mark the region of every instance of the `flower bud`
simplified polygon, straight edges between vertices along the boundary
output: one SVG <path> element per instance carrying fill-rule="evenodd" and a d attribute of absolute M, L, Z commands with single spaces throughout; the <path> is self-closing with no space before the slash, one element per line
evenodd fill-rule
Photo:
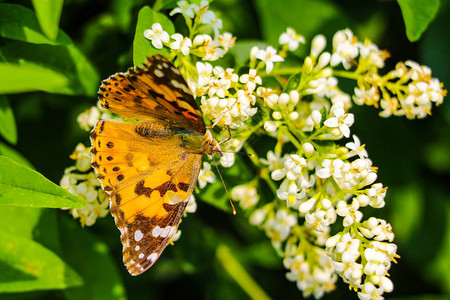
<path fill-rule="evenodd" d="M 299 98 L 299 94 L 297 90 L 293 90 L 289 92 L 290 104 L 292 104 L 294 106 L 298 103 L 300 96 Z"/>
<path fill-rule="evenodd" d="M 254 46 L 253 48 L 252 46 L 250 53 L 250 57 L 251 61 L 257 60 L 256 59 L 256 55 L 258 54 L 259 50 L 260 49 L 256 46 Z"/>
<path fill-rule="evenodd" d="M 307 69 L 305 70 L 311 71 L 313 68 L 313 62 L 311 58 L 311 57 L 308 56 L 308 58 L 307 56 L 304 62 L 304 67 Z"/>
<path fill-rule="evenodd" d="M 318 34 L 320 35 L 317 35 L 313 38 L 311 46 L 311 55 L 315 57 L 316 57 L 325 49 L 326 45 L 326 39 L 324 35 Z"/>
<path fill-rule="evenodd" d="M 305 154 L 307 157 L 311 156 L 314 152 L 314 147 L 311 143 L 307 142 L 302 145 L 302 149 L 304 150 Z"/>
<path fill-rule="evenodd" d="M 305 213 L 310 211 L 313 207 L 316 201 L 316 199 L 314 198 L 312 198 L 308 200 L 307 201 L 302 203 L 299 207 L 300 214 L 301 213 Z"/>
<path fill-rule="evenodd" d="M 320 126 L 321 121 L 322 117 L 321 113 L 317 110 L 313 110 L 311 114 L 311 118 L 314 123 L 314 125 L 318 127 L 319 126 Z"/>
<path fill-rule="evenodd" d="M 278 103 L 281 107 L 282 107 L 286 106 L 289 102 L 290 99 L 288 94 L 284 93 L 283 93 L 279 96 Z"/>
<path fill-rule="evenodd" d="M 272 113 L 272 117 L 276 120 L 278 120 L 282 119 L 282 116 L 280 112 L 276 111 Z"/>
<path fill-rule="evenodd" d="M 330 53 L 326 52 L 325 52 L 320 55 L 318 62 L 316 66 L 317 69 L 321 69 L 328 65 L 330 61 L 331 57 Z"/>
<path fill-rule="evenodd" d="M 264 124 L 264 129 L 269 132 L 274 132 L 276 131 L 278 127 L 278 123 L 274 121 L 266 121 Z"/>
<path fill-rule="evenodd" d="M 373 172 L 372 172 L 368 174 L 364 179 L 362 183 L 365 187 L 365 185 L 369 185 L 375 182 L 377 178 L 377 174 Z"/>
<path fill-rule="evenodd" d="M 290 119 L 288 120 L 294 121 L 298 119 L 299 117 L 299 116 L 298 112 L 294 111 L 295 112 L 290 113 L 288 117 Z"/>

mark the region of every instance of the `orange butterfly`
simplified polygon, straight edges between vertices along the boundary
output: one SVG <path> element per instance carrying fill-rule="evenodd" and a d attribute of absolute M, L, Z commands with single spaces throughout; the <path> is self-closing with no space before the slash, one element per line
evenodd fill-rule
<path fill-rule="evenodd" d="M 126 73 L 117 73 L 102 82 L 98 95 L 102 106 L 130 121 L 99 120 L 90 135 L 91 141 L 92 164 L 104 189 L 110 196 L 110 210 L 121 233 L 121 241 L 123 245 L 123 260 L 130 274 L 139 275 L 152 266 L 158 258 L 177 229 L 182 215 L 195 186 L 202 163 L 202 153 L 223 155 L 219 145 L 206 129 L 198 106 L 189 88 L 179 70 L 168 60 L 159 54 L 148 58 L 142 67 L 130 68 Z"/>

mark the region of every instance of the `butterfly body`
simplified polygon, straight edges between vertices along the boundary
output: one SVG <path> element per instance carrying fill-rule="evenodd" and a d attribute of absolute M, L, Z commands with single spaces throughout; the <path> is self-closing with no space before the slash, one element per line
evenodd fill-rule
<path fill-rule="evenodd" d="M 104 189 L 111 197 L 110 210 L 121 233 L 121 241 L 123 245 L 123 261 L 131 275 L 139 275 L 154 264 L 175 232 L 195 186 L 202 163 L 203 153 L 223 155 L 219 145 L 206 129 L 198 107 L 180 72 L 164 57 L 157 55 L 147 59 L 143 67 L 132 68 L 127 73 L 117 73 L 103 82 L 98 95 L 102 106 L 132 121 L 99 120 L 91 133 L 91 142 L 92 164 Z"/>

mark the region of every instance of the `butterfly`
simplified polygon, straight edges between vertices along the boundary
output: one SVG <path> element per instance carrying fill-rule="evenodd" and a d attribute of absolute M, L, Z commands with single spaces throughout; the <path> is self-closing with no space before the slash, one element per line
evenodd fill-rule
<path fill-rule="evenodd" d="M 105 192 L 110 195 L 110 211 L 121 234 L 121 241 L 123 245 L 123 261 L 131 275 L 139 275 L 152 266 L 159 257 L 176 231 L 198 178 L 202 162 L 203 153 L 223 155 L 220 145 L 207 130 L 198 106 L 180 71 L 167 59 L 161 55 L 156 55 L 147 58 L 142 67 L 133 67 L 124 73 L 117 73 L 102 81 L 98 94 L 101 106 L 122 117 L 127 121 L 99 120 L 90 134 L 91 143 L 92 165 L 95 170 Z"/>

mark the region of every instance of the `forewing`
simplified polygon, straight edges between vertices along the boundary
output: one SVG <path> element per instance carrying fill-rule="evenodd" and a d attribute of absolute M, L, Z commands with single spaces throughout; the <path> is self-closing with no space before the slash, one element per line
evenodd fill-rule
<path fill-rule="evenodd" d="M 198 177 L 202 159 L 202 154 L 188 153 L 182 146 L 177 136 L 163 136 L 164 131 L 154 132 L 154 138 L 150 137 L 145 138 L 138 134 L 136 130 L 137 124 L 115 121 L 99 120 L 91 134 L 93 165 L 104 188 L 111 196 L 110 210 L 121 233 L 124 262 L 131 275 L 139 275 L 151 266 L 157 259 L 176 230 Z"/>
<path fill-rule="evenodd" d="M 180 72 L 171 62 L 161 55 L 156 55 L 147 58 L 143 66 L 131 68 L 126 73 L 117 73 L 102 82 L 98 95 L 102 106 L 123 117 L 146 120 L 151 119 L 160 119 L 171 124 L 204 134 L 206 130 L 199 108 L 186 82 Z"/>

